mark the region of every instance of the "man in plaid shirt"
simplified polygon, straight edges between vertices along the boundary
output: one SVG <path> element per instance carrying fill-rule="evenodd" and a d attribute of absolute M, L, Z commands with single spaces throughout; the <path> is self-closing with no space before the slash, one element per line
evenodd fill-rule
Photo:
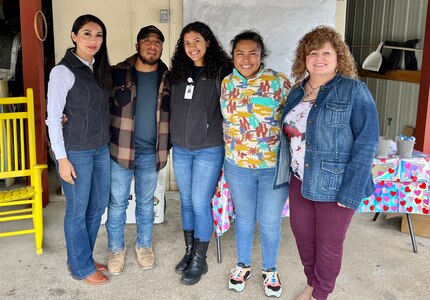
<path fill-rule="evenodd" d="M 109 258 L 108 269 L 112 275 L 123 274 L 126 250 L 124 239 L 124 232 L 126 221 L 126 212 L 129 200 L 131 181 L 135 177 L 136 211 L 136 223 L 137 233 L 135 249 L 140 266 L 144 269 L 151 269 L 155 267 L 155 260 L 152 248 L 152 230 L 154 219 L 154 193 L 157 185 L 158 171 L 166 165 L 170 145 L 169 138 L 169 95 L 168 68 L 160 59 L 162 52 L 164 37 L 161 31 L 156 27 L 152 25 L 141 28 L 137 36 L 136 49 L 137 53 L 112 68 L 114 87 L 111 97 L 111 139 L 110 143 L 111 169 L 111 187 L 106 226 L 108 235 Z"/>

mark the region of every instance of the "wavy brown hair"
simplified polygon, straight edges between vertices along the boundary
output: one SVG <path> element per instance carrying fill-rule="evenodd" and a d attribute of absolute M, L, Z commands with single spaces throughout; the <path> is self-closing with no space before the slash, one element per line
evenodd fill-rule
<path fill-rule="evenodd" d="M 321 25 L 304 35 L 300 41 L 295 53 L 295 57 L 292 68 L 292 75 L 297 83 L 298 82 L 302 81 L 308 74 L 306 67 L 306 56 L 310 54 L 311 51 L 321 49 L 327 41 L 329 42 L 335 50 L 337 54 L 337 60 L 338 62 L 337 69 L 339 73 L 345 76 L 353 78 L 357 78 L 357 66 L 355 60 L 346 44 L 342 39 L 341 35 L 332 28 L 328 26 Z"/>

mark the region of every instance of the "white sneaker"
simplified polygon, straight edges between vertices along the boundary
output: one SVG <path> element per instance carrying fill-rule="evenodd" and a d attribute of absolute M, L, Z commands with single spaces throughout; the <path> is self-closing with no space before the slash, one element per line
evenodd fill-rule
<path fill-rule="evenodd" d="M 263 277 L 264 281 L 263 284 L 266 296 L 269 296 L 280 297 L 282 293 L 282 287 L 277 271 L 273 272 L 267 272 L 263 271 Z"/>
<path fill-rule="evenodd" d="M 245 287 L 245 281 L 249 279 L 251 276 L 251 268 L 249 267 L 244 267 L 244 264 L 240 264 L 231 270 L 231 275 L 229 279 L 229 289 L 239 292 L 243 291 Z"/>

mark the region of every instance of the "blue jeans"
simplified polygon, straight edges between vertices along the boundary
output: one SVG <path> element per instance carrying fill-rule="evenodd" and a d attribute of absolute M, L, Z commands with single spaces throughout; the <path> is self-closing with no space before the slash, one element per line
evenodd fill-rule
<path fill-rule="evenodd" d="M 281 222 L 282 212 L 288 196 L 288 186 L 273 189 L 273 185 L 275 174 L 275 168 L 258 169 L 242 168 L 225 160 L 224 168 L 225 176 L 235 207 L 235 234 L 238 263 L 242 263 L 246 266 L 251 266 L 252 248 L 252 244 L 256 222 L 259 224 L 259 228 L 262 251 L 262 268 L 266 271 L 275 271 L 278 253 L 281 237 Z"/>
<path fill-rule="evenodd" d="M 215 191 L 224 158 L 224 146 L 213 147 L 196 150 L 189 150 L 173 144 L 173 166 L 177 184 L 178 184 L 181 201 L 181 210 L 183 230 L 194 230 L 194 237 L 205 242 L 210 241 L 213 230 L 213 225 L 211 201 Z"/>
<path fill-rule="evenodd" d="M 68 263 L 73 277 L 80 279 L 85 278 L 96 272 L 95 263 L 93 257 L 93 251 L 102 216 L 106 208 L 109 199 L 110 177 L 109 150 L 107 145 L 92 150 L 76 151 L 67 151 L 67 155 L 68 159 L 73 166 L 78 178 L 74 179 L 75 184 L 72 185 L 60 179 L 66 199 L 66 208 L 64 222 L 64 228 L 66 243 Z"/>
<path fill-rule="evenodd" d="M 135 178 L 136 211 L 135 209 L 137 235 L 136 240 L 136 246 L 140 248 L 148 248 L 152 247 L 152 236 L 154 217 L 154 193 L 157 185 L 158 173 L 156 169 L 156 154 L 147 154 L 143 155 L 135 155 L 134 170 L 126 169 L 111 159 L 111 186 L 106 227 L 108 235 L 108 246 L 110 251 L 115 252 L 125 250 L 124 231 L 126 223 L 126 211 L 129 203 L 130 189 L 133 174 Z"/>

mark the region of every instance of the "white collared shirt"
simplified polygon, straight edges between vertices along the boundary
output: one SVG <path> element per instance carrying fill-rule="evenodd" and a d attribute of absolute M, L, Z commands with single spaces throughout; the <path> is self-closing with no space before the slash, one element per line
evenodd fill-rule
<path fill-rule="evenodd" d="M 69 91 L 73 86 L 75 81 L 74 73 L 64 65 L 57 65 L 51 70 L 48 85 L 48 91 L 47 96 L 48 100 L 47 111 L 47 118 L 45 122 L 48 127 L 48 131 L 52 149 L 57 160 L 63 158 L 67 157 L 64 142 L 61 119 L 66 103 L 66 98 Z M 91 63 L 89 63 L 78 56 L 72 52 L 83 64 L 87 66 L 93 71 L 93 66 L 95 61 L 94 57 Z"/>

